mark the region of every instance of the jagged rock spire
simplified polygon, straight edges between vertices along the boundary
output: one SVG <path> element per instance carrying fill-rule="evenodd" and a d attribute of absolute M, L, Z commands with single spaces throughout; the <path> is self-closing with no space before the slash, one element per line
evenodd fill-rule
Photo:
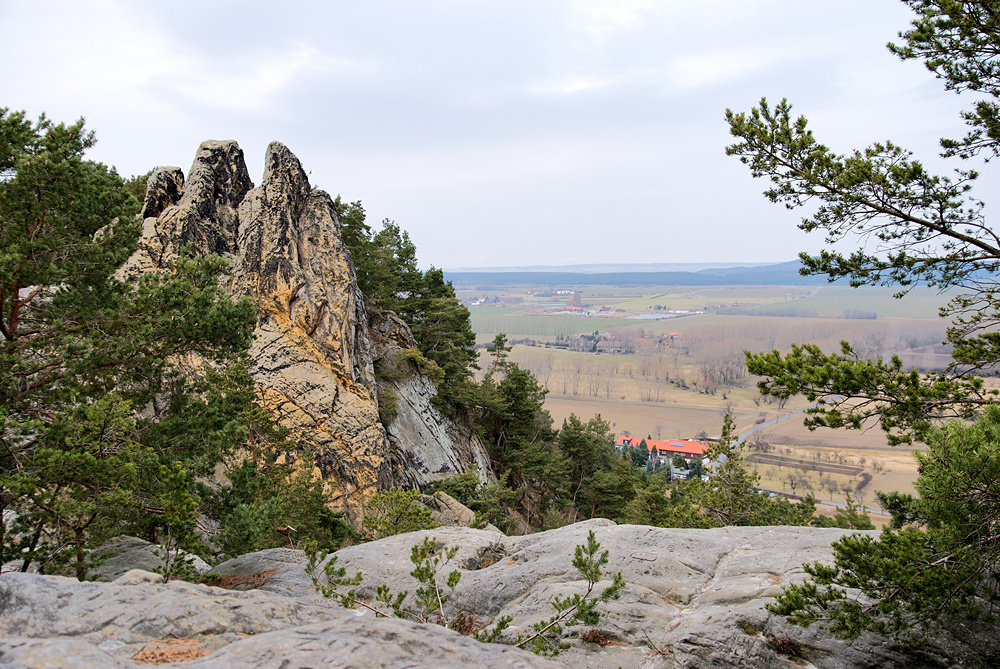
<path fill-rule="evenodd" d="M 383 344 L 376 353 L 369 318 L 329 193 L 312 188 L 300 161 L 280 142 L 267 146 L 262 184 L 255 188 L 248 175 L 242 151 L 235 141 L 205 141 L 199 148 L 186 182 L 179 167 L 158 168 L 149 178 L 143 211 L 143 231 L 138 250 L 121 269 L 120 276 L 164 270 L 188 243 L 197 254 L 222 254 L 231 264 L 219 284 L 234 297 L 249 297 L 258 309 L 258 320 L 250 355 L 259 398 L 291 432 L 296 448 L 286 458 L 308 449 L 328 487 L 332 507 L 346 509 L 353 520 L 360 520 L 365 502 L 377 490 L 396 483 L 412 485 L 475 468 L 487 477 L 489 462 L 482 445 L 469 431 L 459 428 L 428 405 L 435 389 L 414 370 L 412 381 L 395 385 L 402 411 L 388 432 L 380 421 L 374 358 L 413 343 L 408 331 L 397 337 L 403 344 L 373 333 Z"/>

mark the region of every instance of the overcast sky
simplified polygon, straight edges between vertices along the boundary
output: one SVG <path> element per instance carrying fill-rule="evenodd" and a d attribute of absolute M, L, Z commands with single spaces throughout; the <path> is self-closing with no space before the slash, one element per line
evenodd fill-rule
<path fill-rule="evenodd" d="M 730 140 L 723 111 L 750 109 L 763 95 L 776 102 L 786 96 L 808 118 L 819 140 L 841 153 L 889 137 L 936 165 L 937 138 L 965 134 L 957 113 L 971 102 L 949 93 L 917 62 L 902 63 L 884 48 L 912 18 L 899 0 L 616 0 L 596 1 L 496 0 L 317 0 L 310 2 L 0 0 L 0 35 L 6 58 L 0 73 L 0 105 L 69 122 L 83 115 L 100 140 L 90 157 L 116 166 L 123 175 L 140 174 L 157 165 L 178 165 L 187 170 L 201 140 L 236 139 L 245 152 L 252 178 L 259 183 L 265 146 L 281 140 L 301 159 L 315 186 L 364 204 L 372 224 L 389 217 L 411 233 L 421 265 L 449 268 L 636 262 L 780 262 L 820 248 L 823 240 L 795 229 L 801 214 L 768 203 L 744 166 L 723 152 Z M 988 169 L 978 193 L 997 189 L 997 171 Z"/>

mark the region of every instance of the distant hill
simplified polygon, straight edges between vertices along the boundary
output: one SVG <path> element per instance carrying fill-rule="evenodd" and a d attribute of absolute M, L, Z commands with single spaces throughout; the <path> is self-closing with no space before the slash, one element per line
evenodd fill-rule
<path fill-rule="evenodd" d="M 445 269 L 444 272 L 464 273 L 506 273 L 549 272 L 594 274 L 639 272 L 643 273 L 660 272 L 699 272 L 703 270 L 774 266 L 773 263 L 716 262 L 712 263 L 686 263 L 596 263 L 584 264 L 493 267 L 459 268 Z"/>
<path fill-rule="evenodd" d="M 669 285 L 692 286 L 721 285 L 816 285 L 828 283 L 823 276 L 804 276 L 799 273 L 800 261 L 772 264 L 683 264 L 688 270 L 678 270 L 679 265 L 596 265 L 571 267 L 590 267 L 591 271 L 570 271 L 569 267 L 551 268 L 512 268 L 473 270 L 444 270 L 445 277 L 457 288 L 490 285 L 528 285 L 551 286 L 586 285 Z M 672 267 L 672 270 L 648 270 L 649 267 Z"/>

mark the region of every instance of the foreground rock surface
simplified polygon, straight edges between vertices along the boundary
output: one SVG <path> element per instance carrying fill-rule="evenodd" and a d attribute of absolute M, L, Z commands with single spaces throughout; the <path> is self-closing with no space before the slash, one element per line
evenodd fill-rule
<path fill-rule="evenodd" d="M 782 527 L 687 530 L 615 525 L 609 521 L 595 520 L 521 538 L 455 526 L 402 535 L 338 551 L 338 566 L 365 574 L 360 597 L 372 597 L 376 585 L 387 584 L 392 591 L 415 590 L 409 549 L 431 535 L 441 544 L 460 547 L 453 564 L 462 574 L 445 612 L 468 611 L 483 625 L 502 615 L 512 615 L 511 635 L 530 630 L 532 624 L 552 615 L 551 597 L 584 592 L 585 585 L 571 565 L 574 547 L 585 542 L 590 529 L 609 552 L 608 572 L 621 571 L 628 586 L 620 599 L 600 607 L 603 614 L 596 643 L 581 640 L 582 627 L 569 627 L 564 636 L 572 648 L 551 662 L 505 646 L 479 643 L 438 626 L 374 617 L 367 611 L 344 609 L 314 593 L 301 550 L 275 549 L 244 555 L 213 570 L 230 582 L 260 586 L 246 593 L 178 582 L 160 584 L 133 571 L 113 583 L 78 583 L 71 579 L 17 574 L 0 575 L 0 666 L 141 666 L 128 659 L 148 650 L 155 640 L 193 644 L 204 656 L 183 665 L 194 667 L 295 667 L 318 666 L 395 667 L 569 667 L 668 669 L 679 667 L 932 667 L 991 666 L 997 644 L 994 634 L 972 642 L 945 638 L 917 650 L 870 634 L 849 645 L 818 629 L 795 628 L 770 615 L 763 607 L 784 584 L 802 579 L 802 561 L 831 559 L 830 544 L 842 530 Z M 48 662 L 46 658 L 73 658 L 74 663 Z"/>
<path fill-rule="evenodd" d="M 251 371 L 263 402 L 291 432 L 297 451 L 309 448 L 335 508 L 345 509 L 353 520 L 360 520 L 367 500 L 378 490 L 397 484 L 410 487 L 474 469 L 488 473 L 489 463 L 483 445 L 470 433 L 436 411 L 429 402 L 436 390 L 416 369 L 407 369 L 397 381 L 398 412 L 388 431 L 380 420 L 375 360 L 390 351 L 416 346 L 405 324 L 391 316 L 369 313 L 356 281 L 352 259 L 343 239 L 331 196 L 310 185 L 306 170 L 288 148 L 276 141 L 266 148 L 263 182 L 255 188 L 247 172 L 242 149 L 233 141 L 206 141 L 200 146 L 186 181 L 179 167 L 158 168 L 148 180 L 139 248 L 120 271 L 122 277 L 166 270 L 188 244 L 199 254 L 219 254 L 230 262 L 221 284 L 234 298 L 248 297 L 258 309 Z"/>
<path fill-rule="evenodd" d="M 224 668 L 241 669 L 310 669 L 318 667 L 345 667 L 368 669 L 545 669 L 565 666 L 510 647 L 483 644 L 434 625 L 416 625 L 397 620 L 364 620 L 350 616 L 342 616 L 335 621 L 313 624 L 239 640 L 219 650 L 189 661 L 187 656 L 177 655 L 185 668 L 210 669 Z M 78 639 L 22 638 L 0 640 L 0 666 L 10 669 L 45 667 L 70 667 L 82 669 L 143 667 L 149 664 L 128 658 Z M 137 651 L 140 657 L 147 645 Z"/>

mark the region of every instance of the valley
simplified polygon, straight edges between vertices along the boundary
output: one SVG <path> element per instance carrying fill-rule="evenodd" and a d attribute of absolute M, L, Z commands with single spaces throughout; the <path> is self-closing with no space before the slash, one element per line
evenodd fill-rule
<path fill-rule="evenodd" d="M 786 350 L 792 343 L 815 343 L 825 351 L 838 350 L 841 340 L 851 341 L 859 357 L 886 358 L 899 354 L 905 364 L 925 371 L 945 367 L 951 359 L 944 344 L 946 323 L 937 317 L 936 310 L 948 297 L 919 286 L 903 299 L 894 299 L 892 290 L 874 287 L 854 289 L 844 285 L 582 285 L 559 283 L 556 275 L 543 284 L 470 285 L 461 273 L 449 274 L 459 298 L 469 307 L 478 345 L 485 345 L 501 332 L 514 345 L 509 358 L 534 374 L 547 391 L 545 406 L 557 428 L 573 413 L 585 421 L 599 414 L 615 432 L 658 439 L 718 437 L 725 411 L 733 414 L 739 433 L 768 422 L 747 439 L 748 464 L 760 477 L 760 486 L 787 495 L 813 493 L 818 499 L 844 503 L 848 491 L 854 500 L 878 509 L 877 491 L 913 492 L 918 469 L 908 447 L 887 445 L 884 433 L 875 425 L 863 430 L 806 429 L 798 415 L 779 421 L 809 405 L 803 396 L 782 402 L 758 393 L 756 379 L 747 375 L 742 351 Z M 833 508 L 820 506 L 821 514 Z"/>

